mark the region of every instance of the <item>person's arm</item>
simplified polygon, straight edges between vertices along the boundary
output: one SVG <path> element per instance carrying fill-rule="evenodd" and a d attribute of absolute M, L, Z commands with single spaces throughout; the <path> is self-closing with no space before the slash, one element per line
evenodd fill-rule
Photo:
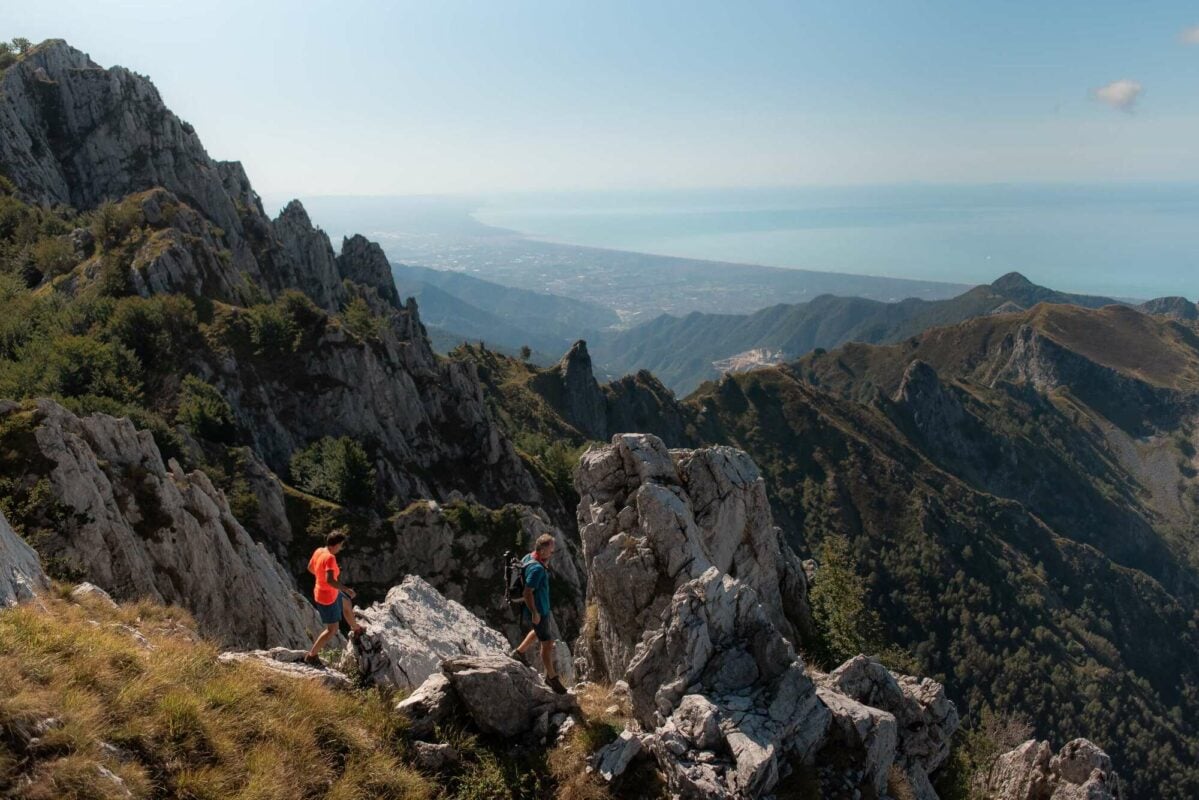
<path fill-rule="evenodd" d="M 326 570 L 326 581 L 329 586 L 343 593 L 352 600 L 356 598 L 356 593 L 352 589 L 340 583 L 334 576 L 333 570 Z"/>
<path fill-rule="evenodd" d="M 523 600 L 531 613 L 533 624 L 539 624 L 541 618 L 536 606 L 534 598 L 534 589 L 526 585 L 523 594 Z"/>

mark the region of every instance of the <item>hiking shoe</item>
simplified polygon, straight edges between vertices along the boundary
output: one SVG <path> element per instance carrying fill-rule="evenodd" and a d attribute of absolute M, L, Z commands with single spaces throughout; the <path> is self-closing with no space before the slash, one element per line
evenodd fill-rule
<path fill-rule="evenodd" d="M 525 654 L 517 649 L 513 648 L 508 654 L 510 658 L 517 661 L 527 667 L 531 666 Z"/>
<path fill-rule="evenodd" d="M 561 682 L 559 676 L 555 676 L 547 680 L 548 685 L 552 688 L 555 693 L 560 694 L 567 694 L 567 689 Z"/>
<path fill-rule="evenodd" d="M 322 668 L 325 666 L 319 656 L 310 654 L 306 654 L 303 659 L 303 663 L 313 667 Z"/>

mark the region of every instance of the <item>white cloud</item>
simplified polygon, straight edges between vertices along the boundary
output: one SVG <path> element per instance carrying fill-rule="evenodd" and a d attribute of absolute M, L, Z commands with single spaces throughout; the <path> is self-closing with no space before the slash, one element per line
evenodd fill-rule
<path fill-rule="evenodd" d="M 1142 84 L 1134 80 L 1126 79 L 1120 79 L 1094 90 L 1093 95 L 1095 99 L 1108 105 L 1115 109 L 1127 112 L 1132 112 L 1135 103 L 1144 90 Z"/>
<path fill-rule="evenodd" d="M 1180 34 L 1180 38 L 1181 42 L 1187 45 L 1199 45 L 1199 25 L 1195 25 L 1184 29 Z"/>

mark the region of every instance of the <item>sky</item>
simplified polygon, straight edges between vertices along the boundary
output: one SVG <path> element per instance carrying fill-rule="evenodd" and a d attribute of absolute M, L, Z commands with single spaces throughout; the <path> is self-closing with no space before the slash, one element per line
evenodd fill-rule
<path fill-rule="evenodd" d="M 241 160 L 261 195 L 457 194 L 516 191 L 907 183 L 1199 181 L 1199 6 L 1181 2 L 772 2 L 511 0 L 507 2 L 278 2 L 274 0 L 53 0 L 0 0 L 0 36 L 66 39 L 103 66 L 122 65 L 151 77 L 171 109 L 194 125 L 214 158 Z"/>

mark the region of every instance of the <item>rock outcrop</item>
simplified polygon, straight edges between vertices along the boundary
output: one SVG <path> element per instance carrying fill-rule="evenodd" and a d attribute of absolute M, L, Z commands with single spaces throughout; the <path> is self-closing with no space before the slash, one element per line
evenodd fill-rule
<path fill-rule="evenodd" d="M 0 510 L 0 609 L 30 600 L 49 586 L 49 581 L 43 570 L 36 552 L 22 539 L 15 533 L 4 514 Z"/>
<path fill-rule="evenodd" d="M 455 719 L 467 721 L 484 734 L 512 739 L 544 740 L 552 731 L 554 719 L 563 721 L 568 713 L 578 710 L 573 695 L 554 693 L 534 671 L 503 655 L 455 656 L 443 662 L 440 672 L 431 676 L 411 695 L 397 705 L 397 711 L 409 719 L 411 733 L 419 739 L 431 736 L 434 727 Z"/>
<path fill-rule="evenodd" d="M 408 576 L 388 593 L 384 601 L 357 611 L 357 618 L 366 629 L 366 634 L 346 650 L 345 662 L 368 683 L 408 690 L 414 689 L 440 670 L 442 662 L 455 656 L 504 655 L 509 646 L 507 640 L 460 604 L 445 598 L 424 580 L 415 576 Z"/>
<path fill-rule="evenodd" d="M 736 575 L 738 583 L 752 590 L 775 629 L 795 643 L 798 632 L 809 624 L 806 609 L 806 582 L 800 562 L 783 542 L 780 531 L 773 524 L 765 487 L 753 462 L 742 452 L 725 446 L 693 451 L 668 451 L 659 438 L 641 434 L 615 435 L 612 445 L 584 453 L 575 478 L 580 497 L 578 521 L 588 576 L 588 604 L 594 608 L 595 629 L 588 634 L 588 673 L 615 681 L 624 674 L 645 631 L 656 628 L 660 616 L 672 603 L 676 588 L 701 577 L 713 566 L 719 574 Z M 780 586 L 793 587 L 785 596 Z"/>
<path fill-rule="evenodd" d="M 368 240 L 360 234 L 343 239 L 341 252 L 336 261 L 339 273 L 342 278 L 363 286 L 375 289 L 381 298 L 393 306 L 400 307 L 401 302 L 390 265 L 385 254 L 379 244 Z"/>
<path fill-rule="evenodd" d="M 876 660 L 858 655 L 819 680 L 822 687 L 893 716 L 897 727 L 897 743 L 893 761 L 904 770 L 919 800 L 929 800 L 936 797 L 928 776 L 944 763 L 949 754 L 951 737 L 958 727 L 959 719 L 956 708 L 947 696 L 943 686 L 935 681 L 892 673 Z"/>
<path fill-rule="evenodd" d="M 122 600 L 144 598 L 188 608 L 206 634 L 234 646 L 306 645 L 320 625 L 312 606 L 296 592 L 292 580 L 263 546 L 253 541 L 231 511 L 227 499 L 200 471 L 185 474 L 174 461 L 165 465 L 150 433 L 137 430 L 130 421 L 101 414 L 79 417 L 49 400 L 41 400 L 32 408 L 10 408 L 4 418 L 11 430 L 21 429 L 20 440 L 28 448 L 26 481 L 46 480 L 54 499 L 57 520 L 40 546 L 41 552 Z"/>
<path fill-rule="evenodd" d="M 594 376 L 591 358 L 585 341 L 580 340 L 575 342 L 558 364 L 534 377 L 533 386 L 561 415 L 568 422 L 587 438 L 605 440 L 608 432 L 606 398 Z"/>
<path fill-rule="evenodd" d="M 242 663 L 254 664 L 273 673 L 290 678 L 316 681 L 332 689 L 345 690 L 353 689 L 354 684 L 343 672 L 326 667 L 311 666 L 303 661 L 307 651 L 280 647 L 267 650 L 241 651 L 232 651 L 221 653 L 218 657 L 218 661 L 225 664 Z"/>
<path fill-rule="evenodd" d="M 1115 800 L 1120 797 L 1119 780 L 1106 753 L 1086 739 L 1076 739 L 1066 744 L 1055 756 L 1048 742 L 1028 741 L 997 759 L 986 781 L 986 796 L 992 800 Z"/>
<path fill-rule="evenodd" d="M 655 436 L 615 435 L 611 445 L 584 453 L 575 478 L 580 497 L 579 522 L 588 576 L 588 626 L 579 643 L 589 676 L 627 684 L 637 730 L 597 756 L 597 768 L 614 776 L 643 749 L 654 757 L 673 793 L 694 798 L 746 798 L 767 795 L 783 775 L 800 763 L 821 765 L 838 789 L 866 797 L 880 797 L 896 764 L 908 774 L 920 800 L 936 800 L 927 775 L 944 761 L 958 715 L 939 684 L 892 674 L 870 659 L 856 658 L 830 675 L 812 676 L 794 647 L 808 624 L 806 580 L 800 563 L 773 525 L 762 479 L 747 455 L 730 447 L 669 451 Z"/>

